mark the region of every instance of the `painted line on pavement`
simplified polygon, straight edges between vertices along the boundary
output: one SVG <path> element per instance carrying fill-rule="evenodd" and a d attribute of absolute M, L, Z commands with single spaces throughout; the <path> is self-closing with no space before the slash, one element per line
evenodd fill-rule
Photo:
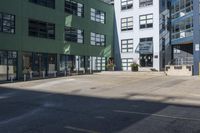
<path fill-rule="evenodd" d="M 81 132 L 88 133 L 101 133 L 99 132 L 93 131 L 91 130 L 79 128 L 70 126 L 66 126 L 65 128 L 68 129 Z"/>
<path fill-rule="evenodd" d="M 195 121 L 200 121 L 200 119 L 195 118 L 183 117 L 179 117 L 166 115 L 156 114 L 147 113 L 139 112 L 129 111 L 117 110 L 113 110 L 113 112 L 117 113 L 121 113 L 134 114 L 147 116 L 160 117 L 174 119 L 184 120 Z"/>

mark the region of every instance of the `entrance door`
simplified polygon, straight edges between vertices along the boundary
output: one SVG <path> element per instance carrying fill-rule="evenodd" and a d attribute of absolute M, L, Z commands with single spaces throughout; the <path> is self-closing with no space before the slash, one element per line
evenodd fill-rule
<path fill-rule="evenodd" d="M 140 57 L 140 66 L 143 67 L 153 67 L 153 54 L 141 54 Z"/>
<path fill-rule="evenodd" d="M 33 69 L 34 73 L 34 77 L 42 77 L 43 76 L 43 72 L 45 72 L 46 74 L 47 68 L 47 60 L 46 62 L 47 58 L 45 54 L 37 53 L 33 53 L 34 57 L 33 55 L 34 60 L 33 58 L 34 63 L 33 61 L 34 65 L 34 71 Z"/>
<path fill-rule="evenodd" d="M 4 81 L 9 80 L 12 78 L 12 79 L 16 79 L 17 73 L 17 52 L 9 51 L 0 51 L 0 81 Z"/>
<path fill-rule="evenodd" d="M 4 81 L 7 80 L 7 75 L 8 71 L 7 62 L 8 62 L 7 57 L 7 52 L 5 51 L 0 51 L 0 81 Z"/>
<path fill-rule="evenodd" d="M 8 57 L 7 61 L 8 59 L 8 63 L 7 66 L 8 64 L 7 70 L 8 68 L 8 79 L 9 81 L 12 77 L 12 79 L 16 79 L 17 75 L 17 52 L 9 51 L 8 53 Z"/>

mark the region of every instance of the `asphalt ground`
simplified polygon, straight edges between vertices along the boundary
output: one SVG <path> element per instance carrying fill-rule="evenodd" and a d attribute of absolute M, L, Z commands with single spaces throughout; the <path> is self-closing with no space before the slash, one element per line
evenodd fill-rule
<path fill-rule="evenodd" d="M 0 85 L 0 133 L 200 133 L 200 77 L 168 77 L 161 74 L 151 74 L 141 73 L 137 74 L 133 73 L 123 73 L 118 72 L 114 73 L 106 73 L 91 75 L 41 80 Z"/>

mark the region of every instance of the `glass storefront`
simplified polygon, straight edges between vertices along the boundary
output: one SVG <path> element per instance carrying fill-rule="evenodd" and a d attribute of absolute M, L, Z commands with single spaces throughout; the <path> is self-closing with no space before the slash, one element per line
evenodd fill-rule
<path fill-rule="evenodd" d="M 65 75 L 70 73 L 70 74 L 74 73 L 79 74 L 91 73 L 94 71 L 104 71 L 106 66 L 106 58 L 100 57 L 80 56 L 70 55 L 66 55 L 62 54 L 58 56 L 60 57 L 57 59 L 57 54 L 34 53 L 31 52 L 23 52 L 22 61 L 23 65 L 22 66 L 23 74 L 26 74 L 27 79 L 30 79 L 32 73 L 32 78 L 44 78 L 44 76 L 47 77 L 55 77 L 55 72 L 56 74 L 56 76 L 65 76 Z M 56 63 L 59 62 L 59 64 Z"/>
<path fill-rule="evenodd" d="M 13 51 L 0 51 L 0 81 L 4 81 L 14 79 L 12 80 L 16 79 L 17 75 L 17 52 Z"/>
<path fill-rule="evenodd" d="M 57 55 L 55 54 L 36 53 L 24 52 L 23 55 L 23 60 L 22 58 L 23 66 L 23 73 L 28 75 L 29 77 L 32 72 L 32 76 L 35 77 L 43 77 L 44 75 L 46 76 L 50 76 L 57 71 Z"/>

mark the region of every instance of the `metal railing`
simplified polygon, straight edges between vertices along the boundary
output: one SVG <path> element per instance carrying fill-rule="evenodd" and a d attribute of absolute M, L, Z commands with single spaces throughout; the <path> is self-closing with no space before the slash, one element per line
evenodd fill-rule
<path fill-rule="evenodd" d="M 186 57 L 182 58 L 177 58 L 172 60 L 171 63 L 168 64 L 173 65 L 193 65 L 193 57 Z"/>

